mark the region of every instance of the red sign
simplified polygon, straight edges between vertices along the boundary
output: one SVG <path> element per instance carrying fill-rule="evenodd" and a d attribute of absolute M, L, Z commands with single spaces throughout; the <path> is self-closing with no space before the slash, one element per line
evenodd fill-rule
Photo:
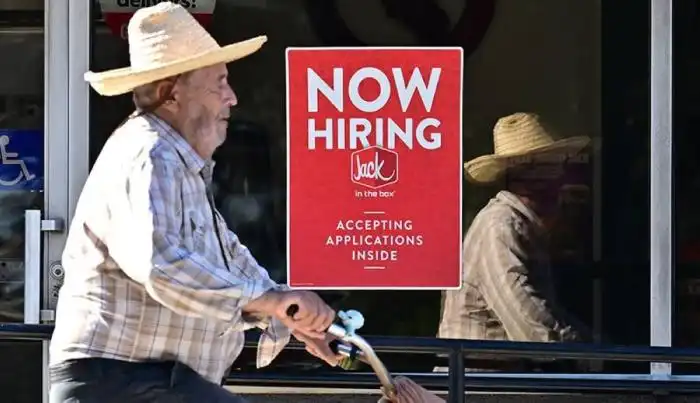
<path fill-rule="evenodd" d="M 205 27 L 210 23 L 215 6 L 216 0 L 100 0 L 101 11 L 106 24 L 114 34 L 120 36 L 125 40 L 127 37 L 127 29 L 128 23 L 131 17 L 138 9 L 152 6 L 165 1 L 170 1 L 177 4 L 187 9 L 200 24 Z"/>
<path fill-rule="evenodd" d="M 459 288 L 461 284 L 462 203 L 461 188 L 463 179 L 462 140 L 462 98 L 463 52 L 460 48 L 293 48 L 287 50 L 288 160 L 288 285 L 293 288 L 314 289 L 440 289 Z"/>

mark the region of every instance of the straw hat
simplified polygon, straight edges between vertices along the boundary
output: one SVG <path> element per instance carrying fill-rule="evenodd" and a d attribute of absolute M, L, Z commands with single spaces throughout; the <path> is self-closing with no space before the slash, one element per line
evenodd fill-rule
<path fill-rule="evenodd" d="M 135 12 L 127 27 L 131 66 L 99 73 L 87 72 L 84 79 L 101 95 L 112 96 L 126 93 L 142 85 L 187 72 L 222 63 L 228 63 L 245 57 L 260 49 L 267 40 L 267 36 L 261 36 L 222 47 L 216 42 L 185 8 L 170 1 L 163 1 L 154 6 L 143 8 Z"/>
<path fill-rule="evenodd" d="M 465 174 L 468 180 L 475 183 L 487 183 L 494 182 L 510 166 L 528 161 L 528 157 L 533 157 L 529 160 L 536 160 L 536 157 L 551 154 L 575 154 L 585 147 L 590 141 L 589 137 L 583 136 L 572 137 L 556 141 L 543 126 L 538 115 L 530 113 L 516 113 L 499 119 L 494 128 L 493 132 L 495 153 L 476 158 L 464 164 Z"/>

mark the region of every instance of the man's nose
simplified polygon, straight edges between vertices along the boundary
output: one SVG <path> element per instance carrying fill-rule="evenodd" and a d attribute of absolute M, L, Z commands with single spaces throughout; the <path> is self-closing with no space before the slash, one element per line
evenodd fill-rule
<path fill-rule="evenodd" d="M 236 95 L 232 88 L 227 84 L 225 89 L 224 92 L 224 101 L 226 105 L 226 106 L 231 107 L 236 106 L 238 102 L 237 96 Z"/>

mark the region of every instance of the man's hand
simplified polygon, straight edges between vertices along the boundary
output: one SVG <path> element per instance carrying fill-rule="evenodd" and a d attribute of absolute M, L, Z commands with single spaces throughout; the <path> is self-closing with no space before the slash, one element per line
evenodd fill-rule
<path fill-rule="evenodd" d="M 316 293 L 308 291 L 288 291 L 269 291 L 260 297 L 248 303 L 243 309 L 244 314 L 256 317 L 275 317 L 291 330 L 319 340 L 324 340 L 326 336 L 326 331 L 334 321 L 336 315 L 335 311 L 322 300 Z M 296 306 L 296 312 L 290 318 L 288 311 L 291 306 Z"/>
<path fill-rule="evenodd" d="M 307 352 L 333 366 L 337 366 L 342 357 L 340 354 L 334 354 L 329 345 L 335 338 L 331 335 L 326 333 L 326 336 L 324 340 L 320 340 L 315 338 L 312 338 L 300 332 L 293 332 L 294 337 L 305 344 Z"/>
<path fill-rule="evenodd" d="M 325 340 L 326 336 L 326 331 L 332 324 L 337 313 L 321 299 L 316 293 L 308 291 L 286 291 L 281 294 L 281 298 L 274 315 L 290 329 L 298 333 L 302 333 L 310 337 L 321 340 Z M 296 311 L 290 318 L 288 311 L 291 306 L 296 306 Z"/>

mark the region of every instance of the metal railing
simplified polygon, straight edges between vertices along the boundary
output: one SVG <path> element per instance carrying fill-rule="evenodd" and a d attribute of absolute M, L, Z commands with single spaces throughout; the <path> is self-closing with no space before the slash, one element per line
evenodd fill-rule
<path fill-rule="evenodd" d="M 365 337 L 377 353 L 406 354 L 448 354 L 449 374 L 431 373 L 407 374 L 414 380 L 430 390 L 448 391 L 448 402 L 464 403 L 466 391 L 504 392 L 617 393 L 621 394 L 640 393 L 663 393 L 700 394 L 700 377 L 684 376 L 657 379 L 647 374 L 626 375 L 616 374 L 535 374 L 464 373 L 465 356 L 476 355 L 495 355 L 502 357 L 619 361 L 658 362 L 700 364 L 700 349 L 635 346 L 606 346 L 587 344 L 575 344 L 506 342 L 408 337 L 379 337 Z M 265 371 L 233 371 L 226 381 L 227 385 L 307 388 L 318 387 L 349 388 L 377 388 L 378 382 L 375 374 L 331 371 L 303 373 L 285 373 Z M 0 324 L 0 340 L 48 340 L 54 328 L 49 325 Z M 257 346 L 257 334 L 247 334 L 246 348 L 254 350 Z M 291 342 L 288 349 L 304 349 L 300 343 Z"/>

